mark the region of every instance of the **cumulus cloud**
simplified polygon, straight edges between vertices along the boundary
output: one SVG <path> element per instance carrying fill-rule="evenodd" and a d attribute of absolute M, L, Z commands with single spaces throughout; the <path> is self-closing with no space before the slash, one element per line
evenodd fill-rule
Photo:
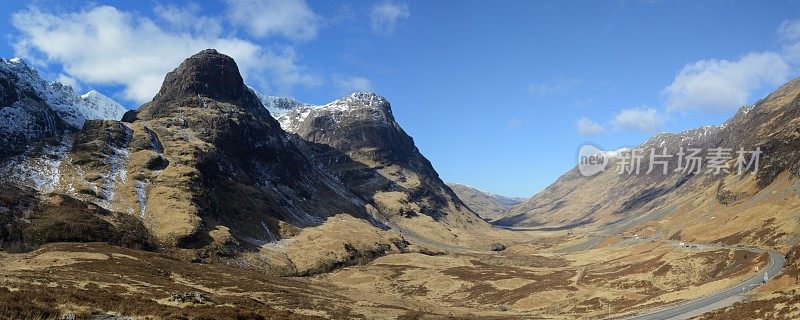
<path fill-rule="evenodd" d="M 370 14 L 371 24 L 373 32 L 380 34 L 389 34 L 393 33 L 400 22 L 409 18 L 410 14 L 407 4 L 403 3 L 397 3 L 390 1 L 384 1 L 375 4 L 372 8 Z"/>
<path fill-rule="evenodd" d="M 735 110 L 749 102 L 752 94 L 755 90 L 784 83 L 789 75 L 790 67 L 779 54 L 769 52 L 762 53 L 750 53 L 739 59 L 734 61 L 713 59 L 701 60 L 685 65 L 676 76 L 672 84 L 663 89 L 661 93 L 665 96 L 667 110 L 672 112 L 676 111 L 699 110 L 715 112 Z"/>
<path fill-rule="evenodd" d="M 583 117 L 576 123 L 577 131 L 580 135 L 587 136 L 596 135 L 601 133 L 605 131 L 605 130 L 601 125 L 586 117 Z"/>
<path fill-rule="evenodd" d="M 371 91 L 373 87 L 371 81 L 365 77 L 353 76 L 349 76 L 333 75 L 333 82 L 335 86 L 344 92 L 348 93 L 355 92 L 367 91 Z"/>
<path fill-rule="evenodd" d="M 297 63 L 294 51 L 290 49 L 266 49 L 250 41 L 232 37 L 221 37 L 207 32 L 201 33 L 167 29 L 160 26 L 153 20 L 108 6 L 101 6 L 74 13 L 57 14 L 47 13 L 34 8 L 15 13 L 12 17 L 12 23 L 20 32 L 21 36 L 14 44 L 17 55 L 26 57 L 35 62 L 61 65 L 65 76 L 87 84 L 108 85 L 119 85 L 123 87 L 122 95 L 126 99 L 140 103 L 150 100 L 158 90 L 165 74 L 173 69 L 185 58 L 205 48 L 214 48 L 235 58 L 246 80 L 256 82 L 260 87 L 280 91 L 299 85 L 313 86 L 319 83 L 319 79 Z M 162 18 L 174 16 L 168 8 L 161 13 Z M 263 77 L 269 73 L 269 81 Z"/>
<path fill-rule="evenodd" d="M 662 115 L 654 108 L 632 108 L 623 110 L 618 114 L 617 114 L 612 122 L 617 128 L 646 132 L 653 132 L 657 130 L 666 119 L 666 117 Z"/>
<path fill-rule="evenodd" d="M 304 0 L 227 0 L 227 16 L 232 23 L 243 27 L 254 36 L 259 37 L 278 35 L 294 40 L 309 40 L 316 37 L 321 20 Z"/>
<path fill-rule="evenodd" d="M 537 83 L 531 84 L 528 88 L 529 92 L 540 95 L 544 95 L 556 93 L 562 93 L 566 92 L 575 87 L 582 82 L 578 79 L 570 78 L 566 78 L 562 77 L 547 82 L 541 83 Z"/>

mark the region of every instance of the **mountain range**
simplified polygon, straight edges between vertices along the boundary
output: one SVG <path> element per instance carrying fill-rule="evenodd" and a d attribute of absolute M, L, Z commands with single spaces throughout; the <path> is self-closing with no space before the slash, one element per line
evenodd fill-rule
<path fill-rule="evenodd" d="M 714 148 L 761 150 L 758 169 L 738 173 L 735 156 L 716 163 L 722 172 L 688 171 L 669 161 L 665 173 L 620 174 L 616 168 L 625 164 L 625 150 L 603 153 L 608 159 L 604 172 L 585 177 L 577 166 L 530 199 L 504 197 L 461 184 L 446 184 L 395 118 L 389 100 L 373 92 L 356 92 L 321 106 L 263 94 L 246 85 L 233 58 L 209 48 L 189 57 L 165 76 L 161 89 L 150 101 L 130 111 L 95 90 L 79 96 L 72 87 L 45 81 L 35 69 L 19 59 L 0 60 L 0 179 L 0 272 L 19 284 L 39 284 L 45 267 L 87 288 L 111 289 L 115 280 L 141 293 L 122 293 L 163 309 L 196 312 L 198 306 L 221 308 L 235 304 L 264 312 L 340 318 L 416 316 L 425 309 L 445 319 L 453 314 L 528 317 L 533 313 L 582 317 L 605 316 L 605 308 L 626 312 L 688 299 L 669 296 L 679 290 L 715 290 L 716 276 L 740 279 L 769 257 L 728 247 L 749 245 L 788 254 L 788 276 L 797 278 L 800 222 L 797 218 L 800 164 L 800 80 L 791 81 L 755 104 L 743 107 L 725 124 L 656 135 L 634 150 L 696 150 L 708 169 Z M 790 298 L 797 283 L 782 281 L 762 300 L 777 305 Z M 724 244 L 702 252 L 681 252 L 686 243 Z M 0 305 L 12 298 L 21 286 L 0 288 Z M 141 296 L 147 290 L 170 298 Z M 223 300 L 213 307 L 207 294 Z M 750 312 L 739 304 L 731 312 Z M 87 283 L 81 271 L 96 277 Z M 242 282 L 253 287 L 239 293 Z M 106 291 L 80 289 L 81 294 Z M 640 166 L 652 165 L 645 156 Z M 685 243 L 678 246 L 657 241 Z"/>
<path fill-rule="evenodd" d="M 793 80 L 754 104 L 740 108 L 736 114 L 722 125 L 703 127 L 682 132 L 658 134 L 637 147 L 642 150 L 670 150 L 673 155 L 680 150 L 701 149 L 697 156 L 702 158 L 702 171 L 678 170 L 677 155 L 669 162 L 666 175 L 662 174 L 660 167 L 648 174 L 649 157 L 643 157 L 640 174 L 618 174 L 621 155 L 611 152 L 610 161 L 605 171 L 590 177 L 581 175 L 577 166 L 563 175 L 551 185 L 530 199 L 515 207 L 498 220 L 500 224 L 529 227 L 568 228 L 587 226 L 613 230 L 628 230 L 633 233 L 658 235 L 691 241 L 735 243 L 743 241 L 769 246 L 794 246 L 798 240 L 791 236 L 798 227 L 792 196 L 799 190 L 798 177 L 800 166 L 800 132 L 797 128 L 800 121 L 800 80 Z M 737 151 L 760 151 L 758 167 L 742 173 L 737 170 Z M 725 170 L 717 174 L 709 172 L 711 152 L 719 148 L 728 149 L 730 154 L 722 164 Z"/>

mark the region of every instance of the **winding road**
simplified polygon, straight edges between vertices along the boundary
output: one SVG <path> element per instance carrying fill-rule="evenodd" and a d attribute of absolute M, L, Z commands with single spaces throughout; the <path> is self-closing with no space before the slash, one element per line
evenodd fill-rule
<path fill-rule="evenodd" d="M 758 248 L 727 246 L 712 246 L 712 247 L 733 249 L 740 250 L 745 250 L 756 253 L 768 253 L 770 260 L 769 266 L 765 271 L 758 274 L 737 285 L 720 292 L 704 297 L 692 300 L 657 310 L 652 312 L 625 318 L 627 320 L 662 320 L 674 318 L 706 308 L 714 304 L 735 296 L 758 286 L 775 277 L 782 269 L 786 263 L 785 257 L 781 254 L 777 252 L 764 250 Z"/>

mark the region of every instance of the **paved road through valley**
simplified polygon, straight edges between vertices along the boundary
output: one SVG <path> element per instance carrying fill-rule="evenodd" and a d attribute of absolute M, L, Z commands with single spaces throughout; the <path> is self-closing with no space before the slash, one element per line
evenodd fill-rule
<path fill-rule="evenodd" d="M 738 284 L 723 291 L 707 296 L 665 307 L 649 312 L 646 311 L 638 315 L 630 316 L 620 316 L 612 317 L 612 319 L 639 320 L 666 320 L 681 316 L 710 306 L 718 302 L 722 301 L 740 294 L 764 283 L 766 274 L 767 281 L 771 280 L 782 270 L 786 263 L 785 257 L 781 254 L 777 252 L 751 247 L 730 246 L 726 245 L 692 244 L 686 244 L 700 248 L 720 248 L 738 250 L 744 250 L 756 253 L 768 253 L 770 260 L 769 265 L 765 271 L 760 272 L 756 275 Z M 494 226 L 500 228 L 515 231 L 543 231 L 542 229 L 532 228 L 520 228 L 504 226 Z M 677 243 L 677 241 L 665 240 L 660 240 L 664 242 Z"/>

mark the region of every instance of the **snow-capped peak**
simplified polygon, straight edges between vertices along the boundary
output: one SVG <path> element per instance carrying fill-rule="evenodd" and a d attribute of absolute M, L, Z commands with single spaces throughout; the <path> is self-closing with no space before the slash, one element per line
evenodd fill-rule
<path fill-rule="evenodd" d="M 276 118 L 280 123 L 282 128 L 288 132 L 296 132 L 310 115 L 323 116 L 328 118 L 335 122 L 346 117 L 363 121 L 368 121 L 378 124 L 388 124 L 391 117 L 391 112 L 388 101 L 383 97 L 377 94 L 370 92 L 356 92 L 344 97 L 324 105 L 305 105 L 293 107 Z"/>
<path fill-rule="evenodd" d="M 124 107 L 115 101 L 99 92 L 94 90 L 92 90 L 81 96 L 80 99 L 83 102 L 81 111 L 85 116 L 87 120 L 92 119 L 107 119 L 120 120 L 126 111 Z"/>
<path fill-rule="evenodd" d="M 104 98 L 108 99 L 106 96 L 99 92 L 95 90 L 90 90 L 90 91 L 82 95 L 81 94 L 81 98 L 85 100 L 90 99 Z"/>
<path fill-rule="evenodd" d="M 372 92 L 354 92 L 349 95 L 327 104 L 321 107 L 341 107 L 345 106 L 350 108 L 357 107 L 383 107 L 388 106 L 388 101 L 384 97 Z"/>

